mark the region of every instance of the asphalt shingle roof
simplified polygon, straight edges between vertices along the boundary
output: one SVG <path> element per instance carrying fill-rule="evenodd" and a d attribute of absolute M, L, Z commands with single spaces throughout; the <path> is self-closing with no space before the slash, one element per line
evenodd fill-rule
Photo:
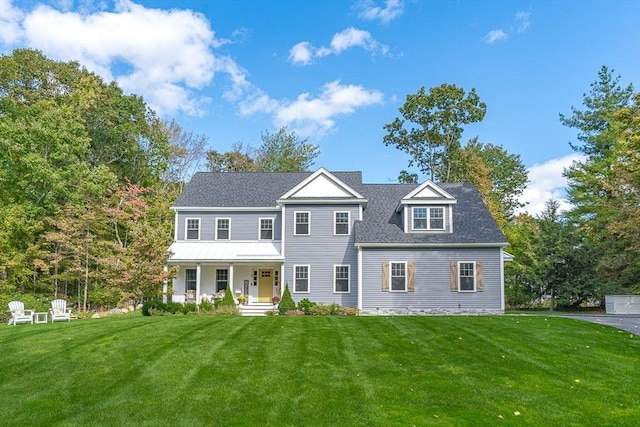
<path fill-rule="evenodd" d="M 479 194 L 471 184 L 465 183 L 437 183 L 438 186 L 456 198 L 457 203 L 453 205 L 453 233 L 404 233 L 402 222 L 402 213 L 395 212 L 400 200 L 413 190 L 418 187 L 418 184 L 363 184 L 362 194 L 369 201 L 362 220 L 356 222 L 354 230 L 357 243 L 408 244 L 507 244 L 506 239 L 487 209 Z"/>
<path fill-rule="evenodd" d="M 363 184 L 361 172 L 331 172 L 334 176 L 365 197 L 368 201 L 362 221 L 356 221 L 354 228 L 356 243 L 405 244 L 507 244 L 506 239 L 488 211 L 479 194 L 471 184 L 453 183 L 442 183 L 436 184 L 457 199 L 457 204 L 453 205 L 453 233 L 404 233 L 402 223 L 402 214 L 395 211 L 402 198 L 418 187 L 418 184 Z M 279 198 L 312 174 L 311 172 L 289 173 L 212 173 L 203 172 L 195 174 L 190 182 L 174 203 L 174 207 L 238 208 L 255 207 L 275 207 Z"/>

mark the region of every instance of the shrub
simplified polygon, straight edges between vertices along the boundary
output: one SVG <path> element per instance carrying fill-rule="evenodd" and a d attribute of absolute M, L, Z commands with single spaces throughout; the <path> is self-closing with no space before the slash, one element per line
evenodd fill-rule
<path fill-rule="evenodd" d="M 219 307 L 212 313 L 215 315 L 240 315 L 240 311 L 239 310 L 235 305 L 231 306 L 229 306 L 224 304 Z"/>
<path fill-rule="evenodd" d="M 182 312 L 185 314 L 197 313 L 197 311 L 198 309 L 196 304 L 194 303 L 186 303 L 182 308 Z"/>
<path fill-rule="evenodd" d="M 296 305 L 292 298 L 291 294 L 288 287 L 288 283 L 287 283 L 278 307 L 279 314 L 284 314 L 288 311 L 292 310 L 296 310 Z"/>
<path fill-rule="evenodd" d="M 270 311 L 266 311 L 265 314 L 267 316 L 274 316 L 278 314 L 278 311 L 276 310 L 268 310 Z"/>
<path fill-rule="evenodd" d="M 355 307 L 343 307 L 343 314 L 349 316 L 355 316 L 359 314 L 359 310 Z"/>
<path fill-rule="evenodd" d="M 151 299 L 146 301 L 145 301 L 142 307 L 142 314 L 145 316 L 159 315 L 158 314 L 159 311 L 166 312 L 166 305 L 162 303 L 162 301 L 158 299 Z"/>
<path fill-rule="evenodd" d="M 227 289 L 224 296 L 219 304 L 218 308 L 227 307 L 234 307 L 236 306 L 231 289 Z"/>
<path fill-rule="evenodd" d="M 212 303 L 210 301 L 206 300 L 202 300 L 200 304 L 200 312 L 205 313 L 209 313 L 213 312 L 214 307 Z"/>
<path fill-rule="evenodd" d="M 285 312 L 286 317 L 287 316 L 301 316 L 305 315 L 305 312 L 300 310 L 289 310 Z"/>
<path fill-rule="evenodd" d="M 306 314 L 311 314 L 310 311 L 311 308 L 317 306 L 316 302 L 311 301 L 307 298 L 305 298 L 298 302 L 298 309 L 302 311 Z"/>
<path fill-rule="evenodd" d="M 325 305 L 321 304 L 310 308 L 308 312 L 312 315 L 322 316 L 333 315 L 340 315 L 344 313 L 343 309 L 338 303 L 334 303 L 330 305 Z"/>
<path fill-rule="evenodd" d="M 165 309 L 167 313 L 176 314 L 182 314 L 183 312 L 183 305 L 179 303 L 176 302 L 167 303 Z"/>

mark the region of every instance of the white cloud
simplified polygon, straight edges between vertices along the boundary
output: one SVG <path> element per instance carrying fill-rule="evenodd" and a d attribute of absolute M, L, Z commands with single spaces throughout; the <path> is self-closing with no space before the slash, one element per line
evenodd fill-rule
<path fill-rule="evenodd" d="M 518 11 L 514 18 L 515 30 L 512 24 L 509 30 L 505 31 L 501 29 L 495 29 L 486 34 L 482 39 L 484 43 L 491 44 L 501 40 L 506 40 L 509 36 L 509 34 L 513 34 L 514 32 L 518 34 L 523 33 L 529 28 L 531 21 L 530 22 L 531 13 L 522 11 Z"/>
<path fill-rule="evenodd" d="M 521 33 L 526 31 L 530 25 L 530 13 L 521 11 L 516 14 L 515 18 L 515 22 L 517 25 L 516 33 Z"/>
<path fill-rule="evenodd" d="M 376 20 L 386 24 L 401 15 L 404 11 L 404 5 L 402 1 L 398 0 L 386 0 L 384 3 L 384 7 L 377 6 L 375 2 L 371 0 L 363 0 L 356 5 L 356 7 L 359 11 L 358 16 L 362 19 L 371 21 Z"/>
<path fill-rule="evenodd" d="M 541 164 L 535 164 L 528 170 L 530 183 L 523 193 L 520 198 L 520 202 L 527 203 L 525 207 L 521 209 L 521 212 L 527 212 L 534 216 L 540 214 L 545 208 L 546 202 L 552 199 L 560 201 L 560 209 L 565 211 L 572 208 L 566 198 L 566 193 L 567 180 L 563 175 L 563 171 L 574 163 L 583 159 L 582 155 L 576 154 L 571 154 L 560 158 L 553 159 Z"/>
<path fill-rule="evenodd" d="M 493 30 L 484 36 L 483 41 L 488 44 L 492 44 L 498 41 L 503 40 L 508 38 L 508 36 L 503 30 L 499 29 L 495 30 Z"/>
<path fill-rule="evenodd" d="M 383 97 L 382 93 L 375 90 L 369 90 L 357 85 L 343 85 L 337 80 L 323 85 L 321 93 L 315 98 L 309 93 L 300 94 L 294 101 L 275 101 L 259 90 L 255 93 L 247 96 L 241 104 L 241 112 L 246 115 L 262 112 L 273 114 L 275 126 L 287 126 L 301 136 L 306 137 L 319 137 L 324 135 L 335 127 L 335 117 L 353 114 L 359 108 L 382 103 Z"/>
<path fill-rule="evenodd" d="M 311 63 L 314 55 L 312 51 L 314 49 L 309 42 L 304 41 L 299 43 L 295 45 L 290 49 L 289 56 L 289 60 L 294 63 L 304 65 Z"/>
<path fill-rule="evenodd" d="M 216 73 L 222 73 L 231 76 L 231 85 L 244 84 L 243 70 L 228 57 L 216 56 L 212 51 L 230 41 L 216 38 L 207 18 L 202 14 L 188 10 L 165 10 L 146 8 L 129 0 L 117 0 L 113 12 L 95 10 L 91 12 L 65 11 L 68 5 L 61 3 L 62 11 L 46 5 L 39 5 L 29 12 L 17 10 L 6 0 L 0 0 L 0 24 L 5 28 L 20 29 L 19 34 L 2 31 L 2 42 L 9 44 L 20 44 L 41 50 L 49 57 L 58 60 L 75 60 L 100 75 L 107 81 L 116 80 L 125 92 L 141 94 L 149 105 L 161 114 L 168 114 L 181 111 L 193 115 L 200 115 L 209 99 L 197 95 L 197 91 L 211 84 Z M 10 25 L 6 26 L 5 20 L 9 20 Z"/>
<path fill-rule="evenodd" d="M 308 65 L 312 63 L 314 58 L 319 58 L 333 54 L 337 55 L 353 47 L 358 47 L 370 52 L 387 55 L 389 51 L 389 47 L 376 41 L 368 31 L 358 29 L 353 27 L 350 27 L 340 32 L 333 35 L 331 42 L 330 47 L 323 46 L 318 48 L 311 45 L 309 42 L 305 41 L 298 43 L 291 48 L 289 52 L 289 61 L 297 65 Z"/>
<path fill-rule="evenodd" d="M 0 32 L 0 43 L 12 45 L 20 39 L 22 32 L 21 24 L 24 14 L 20 9 L 13 7 L 11 0 L 0 0 L 0 28 L 2 29 Z"/>

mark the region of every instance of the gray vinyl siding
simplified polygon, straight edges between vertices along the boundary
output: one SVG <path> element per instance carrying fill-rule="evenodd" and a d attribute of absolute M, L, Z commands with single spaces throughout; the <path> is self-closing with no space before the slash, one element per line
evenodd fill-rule
<path fill-rule="evenodd" d="M 366 249 L 362 250 L 363 299 L 363 310 L 407 309 L 452 310 L 501 310 L 501 248 L 473 249 L 462 248 L 448 249 L 425 249 L 417 248 L 409 250 L 377 249 Z M 398 262 L 413 261 L 415 266 L 415 292 L 382 292 L 382 264 L 390 261 Z M 451 292 L 451 261 L 472 261 L 481 262 L 483 267 L 483 292 Z"/>
<path fill-rule="evenodd" d="M 218 212 L 204 211 L 193 211 L 189 212 L 179 212 L 177 220 L 178 223 L 176 240 L 185 240 L 185 222 L 187 218 L 200 218 L 200 241 L 211 241 L 215 240 L 217 218 L 230 218 L 231 240 L 235 240 L 254 241 L 259 239 L 259 219 L 264 218 L 273 218 L 274 233 L 274 240 L 281 240 L 281 212 L 271 211 L 253 211 L 249 212 L 239 211 L 222 211 Z"/>
<path fill-rule="evenodd" d="M 284 267 L 283 284 L 288 284 L 293 298 L 296 302 L 306 298 L 317 303 L 328 304 L 335 303 L 345 306 L 355 307 L 357 303 L 357 285 L 358 281 L 357 258 L 357 252 L 354 243 L 353 223 L 359 218 L 359 207 L 355 205 L 291 205 L 287 204 L 285 210 L 285 253 L 286 261 Z M 350 265 L 349 293 L 334 293 L 334 269 L 335 265 Z M 294 265 L 308 265 L 310 281 L 309 293 L 294 293 Z M 311 234 L 307 236 L 294 235 L 294 218 L 295 212 L 310 212 L 310 226 Z M 334 235 L 334 215 L 335 211 L 350 212 L 350 235 Z"/>

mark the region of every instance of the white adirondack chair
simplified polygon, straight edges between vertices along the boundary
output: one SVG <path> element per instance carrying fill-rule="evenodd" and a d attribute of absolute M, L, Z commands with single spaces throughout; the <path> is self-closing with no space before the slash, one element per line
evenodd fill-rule
<path fill-rule="evenodd" d="M 63 299 L 56 299 L 51 302 L 52 307 L 50 311 L 52 323 L 58 320 L 64 320 L 71 321 L 71 309 L 66 307 L 67 302 Z"/>
<path fill-rule="evenodd" d="M 15 325 L 18 323 L 34 323 L 34 310 L 24 309 L 24 303 L 20 301 L 12 301 L 8 303 L 11 314 L 11 318 L 8 323 L 10 326 L 11 324 Z"/>

